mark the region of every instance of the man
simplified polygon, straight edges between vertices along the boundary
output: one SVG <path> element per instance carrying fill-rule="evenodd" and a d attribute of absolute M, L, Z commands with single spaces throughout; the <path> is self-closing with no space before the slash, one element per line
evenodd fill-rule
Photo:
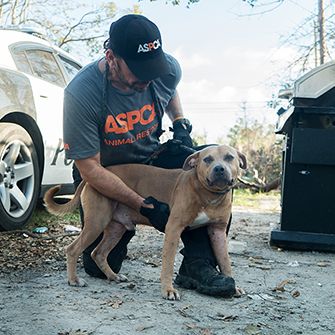
<path fill-rule="evenodd" d="M 192 141 L 190 135 L 191 125 L 184 117 L 176 87 L 182 74 L 178 62 L 171 56 L 163 52 L 160 32 L 156 25 L 145 17 L 140 15 L 126 15 L 111 24 L 109 38 L 105 43 L 105 56 L 82 69 L 66 88 L 64 104 L 64 139 L 67 158 L 75 161 L 74 174 L 74 183 L 77 187 L 82 178 L 104 195 L 127 205 L 147 217 L 155 228 L 163 231 L 169 214 L 168 206 L 152 198 L 145 199 L 126 186 L 118 177 L 103 167 L 115 164 L 134 163 L 147 163 L 166 168 L 180 168 L 188 153 L 180 150 L 181 146 L 172 143 L 166 152 L 162 152 L 156 159 L 150 159 L 159 147 L 159 137 L 162 133 L 161 124 L 164 112 L 169 117 L 173 125 L 174 139 L 185 146 L 192 147 Z M 225 277 L 216 270 L 216 261 L 211 248 L 206 227 L 189 231 L 185 231 L 182 235 L 184 258 L 175 282 L 182 287 L 191 288 L 208 295 L 229 297 L 235 293 L 235 283 L 233 279 Z M 118 272 L 127 252 L 127 244 L 135 233 L 128 231 L 109 255 L 108 261 L 113 271 Z M 99 239 L 83 252 L 84 271 L 93 276 L 104 278 L 103 274 L 89 255 L 100 240 Z"/>

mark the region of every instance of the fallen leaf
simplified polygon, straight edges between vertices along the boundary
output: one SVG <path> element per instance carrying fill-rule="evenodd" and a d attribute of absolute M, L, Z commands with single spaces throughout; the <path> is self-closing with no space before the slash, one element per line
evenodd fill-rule
<path fill-rule="evenodd" d="M 129 283 L 127 286 L 127 288 L 132 289 L 134 289 L 136 286 L 137 285 L 133 283 Z"/>
<path fill-rule="evenodd" d="M 112 307 L 114 309 L 118 309 L 123 303 L 123 301 L 121 299 L 117 298 L 113 298 L 109 300 L 101 303 L 101 305 L 106 305 Z"/>
<path fill-rule="evenodd" d="M 258 328 L 261 328 L 257 325 L 253 324 L 250 324 L 244 329 L 246 334 L 251 335 L 256 335 L 261 334 L 261 330 Z"/>
<path fill-rule="evenodd" d="M 91 332 L 86 330 L 76 329 L 78 330 L 73 330 L 62 332 L 57 333 L 57 335 L 90 335 L 93 333 Z"/>
<path fill-rule="evenodd" d="M 235 320 L 239 317 L 235 315 L 227 315 L 229 316 L 225 316 L 223 319 L 223 321 L 228 322 Z"/>
<path fill-rule="evenodd" d="M 253 267 L 258 268 L 264 270 L 271 270 L 272 268 L 271 266 L 262 264 L 249 264 L 249 267 Z"/>
<path fill-rule="evenodd" d="M 261 256 L 258 256 L 254 257 L 249 257 L 249 261 L 250 261 L 256 264 L 263 264 L 264 260 Z"/>
<path fill-rule="evenodd" d="M 214 316 L 209 316 L 211 319 L 224 321 L 225 322 L 230 322 L 237 319 L 239 317 L 236 315 L 225 315 L 221 313 L 218 313 Z"/>
<path fill-rule="evenodd" d="M 297 261 L 292 261 L 288 263 L 287 266 L 293 267 L 297 267 L 300 266 L 299 262 Z"/>
<path fill-rule="evenodd" d="M 197 328 L 197 325 L 195 324 L 185 324 L 185 326 L 189 329 L 193 329 Z"/>
<path fill-rule="evenodd" d="M 188 305 L 183 307 L 179 309 L 178 308 L 178 312 L 184 317 L 188 317 L 189 316 L 187 312 L 186 312 L 191 306 L 192 305 Z"/>
<path fill-rule="evenodd" d="M 326 262 L 319 262 L 318 261 L 317 266 L 322 267 L 326 267 L 330 266 L 330 263 Z"/>
<path fill-rule="evenodd" d="M 122 306 L 123 302 L 122 300 L 117 300 L 113 302 L 112 302 L 110 306 L 114 309 L 118 309 L 120 306 L 121 304 Z"/>
<path fill-rule="evenodd" d="M 296 290 L 291 293 L 292 297 L 296 298 L 300 296 L 300 292 L 297 290 Z"/>
<path fill-rule="evenodd" d="M 278 291 L 283 292 L 285 291 L 285 287 L 287 284 L 291 284 L 295 283 L 295 281 L 291 279 L 286 279 L 282 281 L 276 286 L 276 287 L 271 290 L 274 291 Z"/>
<path fill-rule="evenodd" d="M 147 329 L 153 328 L 155 326 L 151 325 L 148 326 L 142 325 L 138 327 L 137 326 L 136 331 L 143 331 Z"/>

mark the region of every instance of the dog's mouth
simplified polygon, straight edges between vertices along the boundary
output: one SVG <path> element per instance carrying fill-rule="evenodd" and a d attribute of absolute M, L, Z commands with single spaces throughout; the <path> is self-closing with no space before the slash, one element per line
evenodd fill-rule
<path fill-rule="evenodd" d="M 207 177 L 206 179 L 207 185 L 211 188 L 222 190 L 222 191 L 229 187 L 233 186 L 235 183 L 235 179 L 229 179 L 225 177 L 211 179 Z"/>

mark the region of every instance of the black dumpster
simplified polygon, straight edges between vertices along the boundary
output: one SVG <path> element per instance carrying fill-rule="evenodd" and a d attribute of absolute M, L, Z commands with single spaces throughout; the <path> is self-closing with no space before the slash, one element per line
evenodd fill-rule
<path fill-rule="evenodd" d="M 335 251 L 335 62 L 330 62 L 314 69 L 296 81 L 291 92 L 290 106 L 286 109 L 279 109 L 276 133 L 285 135 L 285 142 L 283 150 L 283 167 L 282 176 L 280 229 L 271 231 L 270 244 L 289 249 L 331 251 Z"/>

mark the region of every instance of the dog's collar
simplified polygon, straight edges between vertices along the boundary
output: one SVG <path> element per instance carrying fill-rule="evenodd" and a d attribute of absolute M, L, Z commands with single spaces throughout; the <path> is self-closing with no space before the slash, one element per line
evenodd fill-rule
<path fill-rule="evenodd" d="M 210 192 L 215 194 L 224 195 L 228 193 L 230 191 L 236 186 L 234 185 L 230 187 L 223 191 L 217 191 L 219 192 L 211 191 Z"/>
<path fill-rule="evenodd" d="M 219 191 L 217 192 L 208 190 L 210 193 L 219 195 L 218 197 L 213 200 L 209 201 L 208 200 L 208 205 L 215 205 L 219 203 L 225 195 L 231 191 L 236 185 L 237 184 L 235 184 L 223 191 Z"/>

